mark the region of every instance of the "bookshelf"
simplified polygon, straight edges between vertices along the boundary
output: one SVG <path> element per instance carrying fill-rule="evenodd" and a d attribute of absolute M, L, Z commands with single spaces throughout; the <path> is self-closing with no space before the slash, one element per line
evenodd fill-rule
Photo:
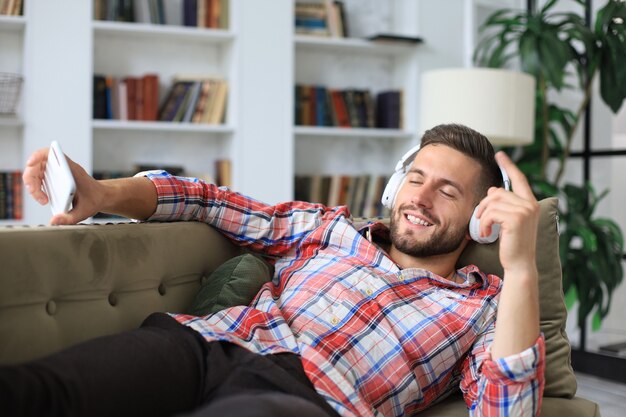
<path fill-rule="evenodd" d="M 27 18 L 21 15 L 15 16 L 0 15 L 0 73 L 23 74 L 25 53 L 24 52 L 25 33 L 27 26 Z M 22 169 L 23 129 L 24 124 L 23 117 L 24 110 L 23 97 L 21 97 L 15 114 L 0 114 L 0 172 L 13 172 Z M 0 226 L 22 225 L 23 220 L 7 219 L 0 219 Z M 2 190 L 2 205 L 5 206 L 6 190 Z M 10 199 L 19 198 L 13 195 L 14 190 Z M 5 214 L 6 206 L 0 210 Z M 22 196 L 23 192 L 18 191 Z"/>
<path fill-rule="evenodd" d="M 228 85 L 226 117 L 223 123 L 211 125 L 203 123 L 96 119 L 92 120 L 93 172 L 111 171 L 134 172 L 137 165 L 172 166 L 184 168 L 185 174 L 212 179 L 216 178 L 214 163 L 218 159 L 233 159 L 237 143 L 235 123 L 237 102 L 238 54 L 236 47 L 237 34 L 234 29 L 237 25 L 236 1 L 231 0 L 227 29 L 214 29 L 167 24 L 158 24 L 93 20 L 91 25 L 93 32 L 93 74 L 107 75 L 121 79 L 125 77 L 141 77 L 146 74 L 156 74 L 158 78 L 158 98 L 159 108 L 163 105 L 176 77 L 212 77 L 226 80 Z"/>
<path fill-rule="evenodd" d="M 322 86 L 336 90 L 367 90 L 375 100 L 376 93 L 388 90 L 402 90 L 401 125 L 399 129 L 364 127 L 341 127 L 294 125 L 293 131 L 295 154 L 294 160 L 295 174 L 297 178 L 317 175 L 361 177 L 365 175 L 388 175 L 393 167 L 393 162 L 401 156 L 404 150 L 417 140 L 417 115 L 420 54 L 423 47 L 422 43 L 382 42 L 367 40 L 369 36 L 379 33 L 391 33 L 414 37 L 419 36 L 414 20 L 408 22 L 399 17 L 416 12 L 415 5 L 410 2 L 396 1 L 364 5 L 348 0 L 343 2 L 347 22 L 349 37 L 329 37 L 301 34 L 294 34 L 294 79 L 296 85 Z M 378 18 L 379 23 L 368 28 L 364 23 Z M 362 213 L 354 212 L 357 217 Z"/>
<path fill-rule="evenodd" d="M 55 2 L 27 2 L 27 17 L 0 17 L 0 69 L 10 63 L 25 79 L 18 118 L 0 118 L 0 169 L 21 169 L 27 156 L 57 139 L 68 154 L 89 171 L 129 171 L 136 163 L 184 164 L 193 175 L 211 173 L 215 159 L 231 159 L 233 189 L 273 204 L 294 198 L 294 179 L 300 174 L 389 174 L 397 158 L 419 138 L 418 99 L 420 74 L 431 67 L 463 66 L 467 48 L 464 39 L 471 20 L 467 5 L 492 5 L 486 0 L 451 0 L 452 4 L 434 0 L 392 0 L 382 3 L 375 0 L 345 0 L 352 38 L 316 38 L 294 34 L 294 0 L 255 1 L 251 0 L 230 0 L 230 23 L 227 29 L 207 29 L 155 24 L 94 21 L 94 1 L 59 0 Z M 175 74 L 211 74 L 229 80 L 225 123 L 218 125 L 92 119 L 92 83 L 96 72 L 118 76 L 158 73 L 161 93 L 165 94 Z M 374 92 L 396 88 L 404 91 L 403 129 L 387 129 L 296 126 L 294 122 L 294 85 L 301 83 L 317 84 L 337 88 L 367 88 Z M 424 38 L 424 44 L 378 43 L 364 39 L 375 33 L 395 33 Z M 43 224 L 49 220 L 49 209 L 25 198 L 25 224 Z M 433 18 L 445 14 L 446 19 Z"/>

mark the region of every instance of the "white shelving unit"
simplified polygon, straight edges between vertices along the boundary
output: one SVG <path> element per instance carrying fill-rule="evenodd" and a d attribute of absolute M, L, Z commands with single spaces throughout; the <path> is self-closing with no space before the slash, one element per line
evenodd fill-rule
<path fill-rule="evenodd" d="M 24 64 L 24 42 L 27 19 L 23 16 L 0 16 L 0 72 L 23 74 Z M 22 169 L 23 125 L 23 100 L 20 100 L 16 114 L 0 114 L 0 171 L 13 171 Z M 22 220 L 0 219 L 0 226 L 21 224 Z"/>
<path fill-rule="evenodd" d="M 260 2 L 253 0 L 230 0 L 231 20 L 228 31 L 159 25 L 93 21 L 93 1 L 58 0 L 51 2 L 29 0 L 25 18 L 0 17 L 0 71 L 9 61 L 25 78 L 19 118 L 0 118 L 0 168 L 22 169 L 25 160 L 34 150 L 47 146 L 53 139 L 59 140 L 68 155 L 91 172 L 95 170 L 128 170 L 138 163 L 183 165 L 193 174 L 212 173 L 214 160 L 228 157 L 232 162 L 233 189 L 271 203 L 292 199 L 295 174 L 389 174 L 397 158 L 419 138 L 419 74 L 432 67 L 463 66 L 467 50 L 464 41 L 471 17 L 464 5 L 469 1 L 472 6 L 486 2 L 477 0 L 389 0 L 345 0 L 349 19 L 348 25 L 353 39 L 310 38 L 293 34 L 294 0 Z M 159 73 L 161 95 L 165 94 L 175 74 L 197 74 L 223 76 L 229 83 L 226 123 L 218 126 L 171 123 L 92 120 L 92 86 L 95 73 L 123 76 Z M 385 89 L 401 89 L 404 93 L 403 129 L 349 129 L 294 126 L 294 84 L 314 84 L 337 88 L 364 88 L 376 93 Z M 367 35 L 384 32 L 423 37 L 426 43 L 413 45 L 366 42 Z M 40 224 L 49 221 L 49 209 L 25 197 L 25 224 Z"/>

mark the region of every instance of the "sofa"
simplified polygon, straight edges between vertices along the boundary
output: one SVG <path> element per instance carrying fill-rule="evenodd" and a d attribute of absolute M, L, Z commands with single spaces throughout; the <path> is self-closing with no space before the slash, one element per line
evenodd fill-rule
<path fill-rule="evenodd" d="M 0 365 L 18 363 L 46 355 L 85 340 L 134 328 L 153 311 L 184 312 L 195 299 L 202 284 L 212 279 L 213 274 L 226 261 L 240 255 L 241 251 L 208 225 L 194 222 L 156 223 L 94 224 L 70 226 L 5 226 L 0 230 Z M 576 381 L 570 364 L 570 348 L 565 329 L 566 312 L 563 300 L 558 250 L 557 213 L 557 199 L 547 199 L 540 202 L 541 212 L 538 236 L 537 261 L 540 278 L 541 329 L 545 336 L 547 354 L 546 383 L 541 412 L 542 417 L 570 416 L 591 417 L 601 415 L 597 404 L 576 396 Z M 496 245 L 470 244 L 461 257 L 460 264 L 474 263 L 487 272 L 501 274 Z M 424 412 L 422 416 L 468 416 L 468 411 L 460 395 L 453 395 Z"/>

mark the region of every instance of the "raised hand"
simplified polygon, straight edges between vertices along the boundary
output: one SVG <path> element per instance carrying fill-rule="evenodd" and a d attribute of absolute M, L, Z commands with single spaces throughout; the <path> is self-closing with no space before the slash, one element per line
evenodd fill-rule
<path fill-rule="evenodd" d="M 54 215 L 49 222 L 54 225 L 67 224 L 75 224 L 92 216 L 98 212 L 101 204 L 103 194 L 102 185 L 88 174 L 82 167 L 67 157 L 68 164 L 73 175 L 76 185 L 76 192 L 74 197 L 72 210 L 68 213 Z M 43 206 L 49 203 L 48 197 L 42 189 L 44 174 L 47 161 L 48 152 L 48 148 L 43 148 L 38 150 L 31 155 L 26 164 L 23 175 L 23 179 L 25 187 L 33 198 Z"/>

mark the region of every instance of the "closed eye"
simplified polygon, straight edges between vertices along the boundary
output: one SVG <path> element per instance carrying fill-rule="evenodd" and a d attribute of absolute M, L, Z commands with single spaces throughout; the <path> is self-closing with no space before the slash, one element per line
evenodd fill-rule
<path fill-rule="evenodd" d="M 443 190 L 440 190 L 440 192 L 444 197 L 449 198 L 455 198 L 455 195 L 454 195 Z"/>

